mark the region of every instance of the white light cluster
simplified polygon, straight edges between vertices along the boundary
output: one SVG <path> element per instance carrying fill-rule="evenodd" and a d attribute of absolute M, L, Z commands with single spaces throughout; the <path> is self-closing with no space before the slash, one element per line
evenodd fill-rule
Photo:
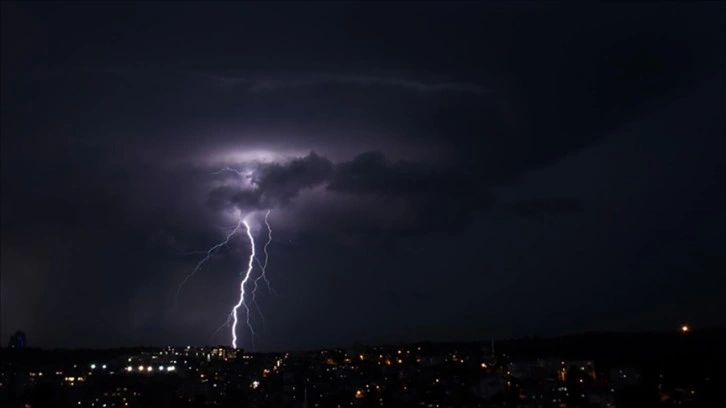
<path fill-rule="evenodd" d="M 154 367 L 150 365 L 149 366 L 139 365 L 137 368 L 139 372 L 152 372 L 154 371 Z M 171 372 L 176 370 L 175 366 L 172 365 L 168 366 L 159 366 L 157 370 L 162 372 L 164 371 Z M 134 367 L 129 365 L 124 369 L 128 372 L 132 372 L 134 371 Z"/>

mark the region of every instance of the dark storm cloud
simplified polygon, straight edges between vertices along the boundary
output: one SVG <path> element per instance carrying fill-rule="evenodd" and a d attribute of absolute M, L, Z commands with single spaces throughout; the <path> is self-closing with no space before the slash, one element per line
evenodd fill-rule
<path fill-rule="evenodd" d="M 336 143 L 337 134 L 356 130 L 390 139 L 359 148 L 355 153 L 371 149 L 387 150 L 395 142 L 435 146 L 431 149 L 453 151 L 457 158 L 482 167 L 482 176 L 493 182 L 506 183 L 600 140 L 609 131 L 667 101 L 714 70 L 715 54 L 704 51 L 715 37 L 673 8 L 663 7 L 655 20 L 647 8 L 621 8 L 583 9 L 556 7 L 506 7 L 493 15 L 487 8 L 471 5 L 444 11 L 441 7 L 417 5 L 420 15 L 403 6 L 391 6 L 385 16 L 376 16 L 372 8 L 350 6 L 357 14 L 379 22 L 375 33 L 351 18 L 349 7 L 333 6 L 342 17 L 346 41 L 320 40 L 323 33 L 258 5 L 250 7 L 263 14 L 270 13 L 281 19 L 272 28 L 254 21 L 241 27 L 235 18 L 219 20 L 220 32 L 240 30 L 244 26 L 259 35 L 243 36 L 242 43 L 217 37 L 221 49 L 234 49 L 239 58 L 224 64 L 210 62 L 201 68 L 196 60 L 169 64 L 169 59 L 144 54 L 136 45 L 142 42 L 138 35 L 124 30 L 118 47 L 147 58 L 101 59 L 104 72 L 126 72 L 123 82 L 104 78 L 85 86 L 105 90 L 104 98 L 84 108 L 101 122 L 116 121 L 121 128 L 128 125 L 112 112 L 123 112 L 153 128 L 154 138 L 144 137 L 134 128 L 124 133 L 124 144 L 136 137 L 143 148 L 158 142 L 160 155 L 171 155 L 170 140 L 187 150 L 200 149 L 199 134 L 187 135 L 189 124 L 206 131 L 208 127 L 270 129 L 286 134 L 303 133 L 308 136 L 293 136 L 303 145 L 315 142 L 328 147 Z M 146 28 L 179 47 L 191 47 L 190 52 L 205 55 L 209 47 L 200 48 L 194 35 L 170 36 L 166 21 Z M 277 55 L 290 55 L 262 69 L 256 67 L 269 43 L 280 47 Z M 201 7 L 197 15 L 184 6 L 174 10 L 179 19 L 215 15 L 215 6 Z M 78 93 L 78 87 L 70 83 L 53 84 L 58 103 Z M 297 27 L 296 35 L 288 41 L 274 41 L 264 34 L 284 35 L 286 26 Z M 210 144 L 227 144 L 231 138 L 205 135 Z M 650 27 L 644 28 L 634 16 L 648 15 Z M 193 72 L 199 72 L 200 86 L 187 84 Z M 150 15 L 170 13 L 155 6 L 148 10 Z M 150 110 L 173 121 L 149 118 Z M 331 58 L 335 59 L 323 69 L 311 65 L 327 63 Z M 115 48 L 99 46 L 99 54 Z M 250 88 L 275 92 L 247 92 Z M 138 101 L 131 106 L 122 102 L 131 99 Z M 324 12 L 315 6 L 308 13 Z M 72 48 L 73 40 L 61 42 Z M 170 126 L 182 129 L 171 133 Z"/>
<path fill-rule="evenodd" d="M 538 218 L 549 215 L 572 215 L 576 213 L 580 210 L 580 205 L 576 200 L 570 199 L 531 199 L 529 200 L 521 201 L 504 206 L 505 210 L 526 218 Z"/>
<path fill-rule="evenodd" d="M 208 199 L 210 207 L 217 210 L 225 208 L 230 205 L 236 206 L 243 210 L 253 210 L 287 205 L 301 190 L 325 184 L 328 191 L 341 194 L 377 196 L 386 199 L 405 198 L 420 202 L 431 201 L 471 199 L 478 193 L 489 195 L 480 189 L 486 186 L 477 186 L 474 175 L 447 164 L 401 160 L 390 162 L 382 152 L 372 151 L 360 154 L 351 160 L 334 165 L 330 160 L 313 152 L 301 158 L 295 158 L 285 163 L 258 163 L 254 165 L 250 176 L 242 176 L 233 171 L 217 172 L 222 179 L 239 179 L 249 177 L 252 187 L 247 189 L 240 183 L 220 186 L 210 191 Z"/>
<path fill-rule="evenodd" d="M 198 81 L 203 84 L 226 89 L 241 88 L 254 92 L 306 88 L 329 84 L 337 84 L 366 87 L 375 86 L 400 88 L 416 92 L 429 93 L 447 92 L 479 94 L 486 91 L 481 85 L 469 82 L 429 82 L 410 78 L 329 72 L 325 73 L 316 72 L 308 73 L 304 72 L 273 76 L 232 76 L 203 72 L 185 71 L 167 67 L 137 64 L 121 66 L 83 66 L 73 67 L 76 72 L 100 73 L 122 77 L 138 79 L 163 76 L 174 76 Z"/>
<path fill-rule="evenodd" d="M 394 235 L 418 235 L 436 231 L 447 230 L 453 231 L 462 228 L 474 213 L 492 208 L 494 198 L 487 184 L 479 182 L 477 174 L 462 168 L 443 163 L 401 160 L 393 161 L 387 159 L 383 153 L 374 151 L 361 154 L 349 162 L 337 164 L 334 178 L 327 187 L 329 191 L 357 196 L 369 196 L 379 199 L 395 208 L 402 209 L 399 217 L 395 222 L 377 223 L 348 223 L 344 229 L 350 233 Z"/>
<path fill-rule="evenodd" d="M 333 165 L 330 160 L 312 152 L 302 158 L 296 158 L 284 163 L 255 163 L 250 178 L 251 188 L 246 188 L 242 184 L 226 185 L 215 188 L 208 194 L 208 203 L 210 208 L 218 210 L 227 208 L 231 206 L 236 207 L 244 212 L 255 210 L 273 208 L 286 205 L 304 189 L 315 187 L 330 179 L 333 171 Z M 224 178 L 244 178 L 232 170 L 223 175 Z"/>
<path fill-rule="evenodd" d="M 713 132 L 715 120 L 675 111 L 665 119 L 683 124 L 682 130 L 639 128 L 637 123 L 723 71 L 723 3 L 574 6 L 549 3 L 227 3 L 76 3 L 1 2 L 2 80 L 2 308 L 3 332 L 23 328 L 46 346 L 111 345 L 124 338 L 130 346 L 144 339 L 150 344 L 206 341 L 234 295 L 239 256 L 248 249 L 237 240 L 189 289 L 199 299 L 214 299 L 218 304 L 190 302 L 188 313 L 164 316 L 170 291 L 199 259 L 180 258 L 177 253 L 205 249 L 222 237 L 224 210 L 275 208 L 274 283 L 291 296 L 277 299 L 269 323 L 278 325 L 276 348 L 302 347 L 294 327 L 310 323 L 310 316 L 327 316 L 314 331 L 304 327 L 314 347 L 334 336 L 342 345 L 353 340 L 346 324 L 375 316 L 364 328 L 390 342 L 402 341 L 396 330 L 424 337 L 419 327 L 438 327 L 443 319 L 484 333 L 498 317 L 474 322 L 461 310 L 499 310 L 513 289 L 543 277 L 564 287 L 540 292 L 592 293 L 583 273 L 574 281 L 561 261 L 572 258 L 572 247 L 587 246 L 582 258 L 597 263 L 613 246 L 649 213 L 655 220 L 638 234 L 660 257 L 661 228 L 678 237 L 679 223 L 694 225 L 690 242 L 703 246 L 708 202 L 691 203 L 700 224 L 679 213 L 676 205 L 655 215 L 646 204 L 670 185 L 690 187 L 689 197 L 711 197 L 718 188 L 688 181 L 692 163 L 677 168 L 664 158 L 657 169 L 672 169 L 671 178 L 644 170 L 667 139 L 681 152 L 696 144 L 693 134 Z M 215 166 L 241 164 L 220 157 L 255 149 L 295 158 L 277 163 L 252 163 L 254 189 L 241 188 L 244 178 Z M 580 161 L 530 188 L 518 187 L 518 182 L 603 145 L 599 180 L 589 179 Z M 402 304 L 402 313 L 389 318 L 368 302 L 379 286 L 412 284 L 420 284 Z M 526 295 L 515 334 L 509 309 L 500 318 L 508 334 L 518 335 L 544 324 L 558 330 L 570 330 L 556 317 L 532 318 Z M 724 91 L 713 97 L 686 101 L 696 112 L 720 105 Z M 610 152 L 612 132 L 635 127 L 638 132 Z M 365 256 L 358 258 L 330 243 L 341 236 L 352 241 Z M 370 242 L 395 241 L 405 247 L 380 257 Z M 526 190 L 502 205 L 501 187 Z M 607 267 L 618 270 L 635 251 L 626 250 Z M 631 218 L 612 217 L 620 198 Z M 622 191 L 635 177 L 647 178 L 636 191 Z M 445 283 L 440 279 L 441 269 L 462 275 Z M 637 152 L 626 170 L 620 158 L 628 151 Z M 588 199 L 578 196 L 586 189 L 608 193 Z M 613 280 L 612 292 L 617 298 L 627 283 Z M 597 203 L 601 221 L 580 202 Z M 608 240 L 586 234 L 610 228 Z M 541 271 L 551 269 L 563 274 L 557 282 Z M 574 176 L 585 179 L 581 185 L 560 181 Z M 481 287 L 492 287 L 492 300 L 481 295 Z M 562 224 L 571 226 L 566 239 L 559 236 Z M 554 223 L 529 222 L 553 215 Z M 487 217 L 502 210 L 515 217 Z M 715 166 L 698 174 L 719 174 Z M 444 244 L 433 232 L 446 231 Z M 665 135 L 645 142 L 644 135 Z"/>
<path fill-rule="evenodd" d="M 360 154 L 350 161 L 338 164 L 336 169 L 335 177 L 327 188 L 333 191 L 352 194 L 371 194 L 383 196 L 418 195 L 442 194 L 453 195 L 464 193 L 474 189 L 472 175 L 450 165 L 402 160 L 393 162 L 388 160 L 382 152 L 373 151 Z"/>
<path fill-rule="evenodd" d="M 303 158 L 296 158 L 285 164 L 273 163 L 266 165 L 258 170 L 253 178 L 253 182 L 268 196 L 273 205 L 284 205 L 297 195 L 301 189 L 313 187 L 330 178 L 333 171 L 333 166 L 330 160 L 312 152 Z"/>
<path fill-rule="evenodd" d="M 475 174 L 446 163 L 403 160 L 389 160 L 383 152 L 373 151 L 357 155 L 351 160 L 334 164 L 328 159 L 314 153 L 282 163 L 255 163 L 249 175 L 240 176 L 236 171 L 217 172 L 219 178 L 232 182 L 213 188 L 207 195 L 207 206 L 215 212 L 236 208 L 244 212 L 288 206 L 303 190 L 323 186 L 324 190 L 317 193 L 338 196 L 340 201 L 331 196 L 324 208 L 314 208 L 314 204 L 300 203 L 308 208 L 303 210 L 316 214 L 317 224 L 323 219 L 327 235 L 343 234 L 350 237 L 369 237 L 377 235 L 386 239 L 409 235 L 419 235 L 442 230 L 457 230 L 464 227 L 473 214 L 492 208 L 494 198 L 487 185 L 478 182 Z M 248 176 L 252 184 L 246 187 L 240 180 Z M 363 214 L 382 213 L 386 216 L 370 218 Z M 308 231 L 317 227 L 298 221 Z"/>
<path fill-rule="evenodd" d="M 275 90 L 310 87 L 326 84 L 339 84 L 359 86 L 375 86 L 398 87 L 419 92 L 457 92 L 477 94 L 483 92 L 483 88 L 477 84 L 469 83 L 444 82 L 440 83 L 428 83 L 411 79 L 368 75 L 361 75 L 326 73 L 315 73 L 298 75 L 290 78 L 248 79 L 238 78 L 237 82 L 248 84 L 251 91 L 256 92 L 268 90 Z M 218 77 L 221 85 L 231 85 L 235 83 L 234 78 L 224 77 Z"/>

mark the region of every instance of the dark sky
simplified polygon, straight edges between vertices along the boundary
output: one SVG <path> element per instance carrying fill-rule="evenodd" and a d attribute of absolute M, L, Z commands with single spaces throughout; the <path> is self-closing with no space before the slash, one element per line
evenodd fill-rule
<path fill-rule="evenodd" d="M 601 330 L 671 329 L 686 321 L 695 327 L 725 324 L 724 178 L 726 7 L 720 2 L 585 6 L 532 3 L 200 3 L 2 2 L 2 214 L 1 341 L 23 328 L 32 346 L 53 347 L 230 343 L 229 328 L 214 335 L 239 297 L 239 282 L 251 252 L 241 231 L 187 282 L 175 303 L 176 287 L 203 257 L 199 252 L 223 240 L 241 214 L 250 220 L 259 255 L 266 236 L 263 220 L 268 209 L 273 230 L 268 275 L 277 295 L 260 288 L 256 297 L 266 321 L 252 308 L 257 350 L 271 350 L 424 340 L 469 340 Z M 251 336 L 240 326 L 241 346 L 251 348 Z M 218 171 L 228 166 L 247 173 L 249 177 Z"/>

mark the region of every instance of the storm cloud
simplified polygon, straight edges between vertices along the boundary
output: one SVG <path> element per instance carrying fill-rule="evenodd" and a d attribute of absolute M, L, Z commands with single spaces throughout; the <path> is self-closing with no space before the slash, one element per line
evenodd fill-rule
<path fill-rule="evenodd" d="M 538 218 L 550 215 L 573 215 L 580 209 L 580 205 L 576 200 L 559 198 L 561 199 L 533 199 L 521 201 L 503 207 L 507 210 L 515 214 L 527 218 Z"/>
<path fill-rule="evenodd" d="M 207 202 L 210 208 L 218 210 L 230 207 L 236 207 L 245 213 L 250 211 L 273 208 L 288 205 L 292 199 L 299 195 L 301 190 L 317 186 L 329 180 L 333 173 L 333 165 L 331 161 L 311 151 L 307 156 L 295 158 L 283 163 L 242 163 L 239 167 L 248 169 L 243 171 L 227 168 L 227 171 L 218 171 L 220 179 L 231 182 L 212 189 L 209 193 Z"/>
<path fill-rule="evenodd" d="M 478 183 L 475 175 L 444 163 L 400 160 L 394 161 L 388 160 L 383 152 L 369 151 L 358 155 L 351 160 L 337 163 L 313 152 L 305 156 L 280 163 L 240 163 L 236 167 L 214 172 L 223 184 L 213 188 L 208 193 L 207 204 L 211 210 L 219 211 L 237 208 L 243 213 L 288 206 L 304 190 L 322 186 L 327 192 L 344 196 L 362 197 L 404 208 L 417 226 L 408 228 L 423 232 L 446 225 L 453 229 L 461 223 L 452 220 L 468 217 L 472 212 L 490 208 L 494 200 L 486 185 Z M 347 225 L 344 229 L 349 232 L 356 230 L 363 231 L 373 228 L 381 234 L 387 229 L 395 231 L 396 225 L 359 225 L 355 226 Z M 360 213 L 374 209 L 360 208 Z"/>
<path fill-rule="evenodd" d="M 188 287 L 180 313 L 167 313 L 176 286 L 200 259 L 179 254 L 208 248 L 226 235 L 233 213 L 250 213 L 255 225 L 263 210 L 272 209 L 271 280 L 283 297 L 259 300 L 269 311 L 270 335 L 258 343 L 271 350 L 349 344 L 356 340 L 390 342 L 431 339 L 444 332 L 458 339 L 639 326 L 628 310 L 640 310 L 656 325 L 671 325 L 670 319 L 715 315 L 720 296 L 700 296 L 723 286 L 687 262 L 697 252 L 712 260 L 723 246 L 714 217 L 724 206 L 719 199 L 719 134 L 723 134 L 724 46 L 723 3 L 558 5 L 551 3 L 214 3 L 77 3 L 2 2 L 0 175 L 2 183 L 2 339 L 19 328 L 43 346 L 204 344 L 226 315 L 248 242 L 237 236 Z M 552 294 L 564 291 L 588 313 L 565 318 Z M 690 293 L 709 300 L 665 314 L 675 298 L 684 306 Z M 369 301 L 381 297 L 404 296 L 393 308 Z M 586 316 L 608 314 L 610 320 L 595 328 Z"/>

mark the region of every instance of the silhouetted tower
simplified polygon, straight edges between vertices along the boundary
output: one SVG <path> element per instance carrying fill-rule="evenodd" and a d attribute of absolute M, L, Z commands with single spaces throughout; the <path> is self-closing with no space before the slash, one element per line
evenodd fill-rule
<path fill-rule="evenodd" d="M 25 348 L 26 346 L 26 337 L 24 332 L 20 331 L 16 331 L 13 335 L 10 336 L 9 348 Z"/>

